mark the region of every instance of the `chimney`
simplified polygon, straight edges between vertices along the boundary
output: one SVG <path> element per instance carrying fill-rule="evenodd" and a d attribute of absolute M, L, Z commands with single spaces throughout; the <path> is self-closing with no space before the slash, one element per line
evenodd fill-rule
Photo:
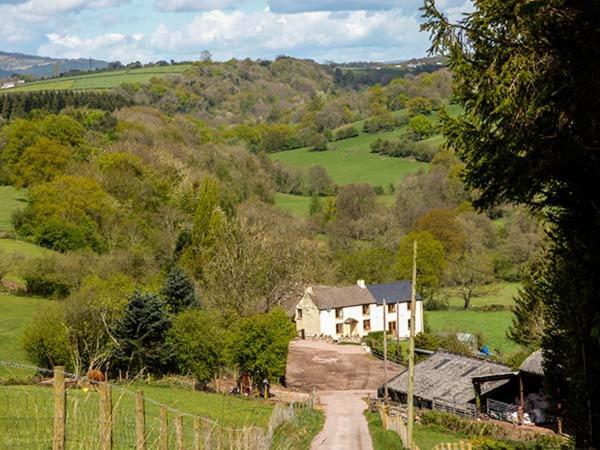
<path fill-rule="evenodd" d="M 357 279 L 357 284 L 360 288 L 364 289 L 366 288 L 365 281 L 362 279 L 358 280 Z"/>

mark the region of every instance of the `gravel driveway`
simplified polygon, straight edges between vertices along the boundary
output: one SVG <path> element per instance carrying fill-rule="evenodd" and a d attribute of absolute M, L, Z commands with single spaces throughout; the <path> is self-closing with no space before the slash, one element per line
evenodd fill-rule
<path fill-rule="evenodd" d="M 290 344 L 286 377 L 288 388 L 295 391 L 310 392 L 314 389 L 318 391 L 343 390 L 366 390 L 374 392 L 383 384 L 384 379 L 383 362 L 366 353 L 361 346 L 353 345 L 337 345 L 319 341 L 301 340 L 294 340 Z M 388 379 L 403 371 L 402 366 L 388 362 Z"/>
<path fill-rule="evenodd" d="M 304 392 L 317 391 L 319 402 L 323 407 L 326 419 L 323 431 L 312 441 L 311 450 L 372 450 L 372 444 L 366 419 L 363 413 L 368 405 L 363 399 L 375 395 L 377 389 L 384 381 L 383 362 L 367 354 L 361 346 L 351 345 L 336 345 L 318 341 L 296 340 L 290 344 L 286 377 L 289 389 Z M 388 363 L 388 378 L 392 377 L 404 370 L 402 366 Z"/>
<path fill-rule="evenodd" d="M 373 450 L 372 443 L 366 419 L 362 412 L 369 406 L 363 399 L 369 395 L 372 391 L 327 391 L 319 393 L 319 400 L 324 408 L 326 417 L 324 428 L 314 439 L 311 446 L 311 450 Z"/>

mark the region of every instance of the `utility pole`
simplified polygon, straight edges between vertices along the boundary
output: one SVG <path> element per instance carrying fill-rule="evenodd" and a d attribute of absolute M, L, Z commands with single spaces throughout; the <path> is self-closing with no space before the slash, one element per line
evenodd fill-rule
<path fill-rule="evenodd" d="M 388 387 L 387 364 L 387 331 L 386 304 L 386 300 L 387 299 L 383 298 L 383 342 L 384 364 L 384 405 L 387 405 L 388 401 Z"/>
<path fill-rule="evenodd" d="M 412 276 L 411 297 L 410 320 L 410 326 L 409 349 L 408 360 L 409 370 L 407 396 L 407 408 L 408 412 L 407 429 L 407 434 L 408 448 L 412 450 L 413 444 L 414 410 L 414 339 L 415 335 L 416 285 L 417 263 L 417 243 L 415 239 L 413 243 L 413 265 Z"/>

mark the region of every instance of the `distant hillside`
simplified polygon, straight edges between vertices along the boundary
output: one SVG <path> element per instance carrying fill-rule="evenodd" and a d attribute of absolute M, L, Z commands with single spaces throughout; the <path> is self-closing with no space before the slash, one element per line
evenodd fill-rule
<path fill-rule="evenodd" d="M 54 75 L 57 73 L 65 73 L 74 70 L 86 70 L 103 69 L 107 67 L 108 63 L 104 61 L 92 59 L 59 59 L 15 53 L 9 53 L 0 51 L 0 78 L 4 77 L 8 77 L 14 74 L 22 74 L 31 75 L 35 77 L 45 77 Z"/>

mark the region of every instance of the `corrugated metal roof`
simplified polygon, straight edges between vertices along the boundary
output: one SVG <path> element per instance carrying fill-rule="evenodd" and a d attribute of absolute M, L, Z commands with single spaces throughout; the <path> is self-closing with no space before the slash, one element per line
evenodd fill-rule
<path fill-rule="evenodd" d="M 438 351 L 431 356 L 415 365 L 415 375 L 414 396 L 429 400 L 438 399 L 453 403 L 462 404 L 470 402 L 475 399 L 475 393 L 472 378 L 478 376 L 490 375 L 509 372 L 510 370 L 508 366 L 492 361 L 474 357 L 442 351 Z M 388 389 L 406 394 L 408 381 L 408 370 L 388 382 Z M 482 395 L 507 383 L 507 379 L 484 383 L 481 387 Z"/>

